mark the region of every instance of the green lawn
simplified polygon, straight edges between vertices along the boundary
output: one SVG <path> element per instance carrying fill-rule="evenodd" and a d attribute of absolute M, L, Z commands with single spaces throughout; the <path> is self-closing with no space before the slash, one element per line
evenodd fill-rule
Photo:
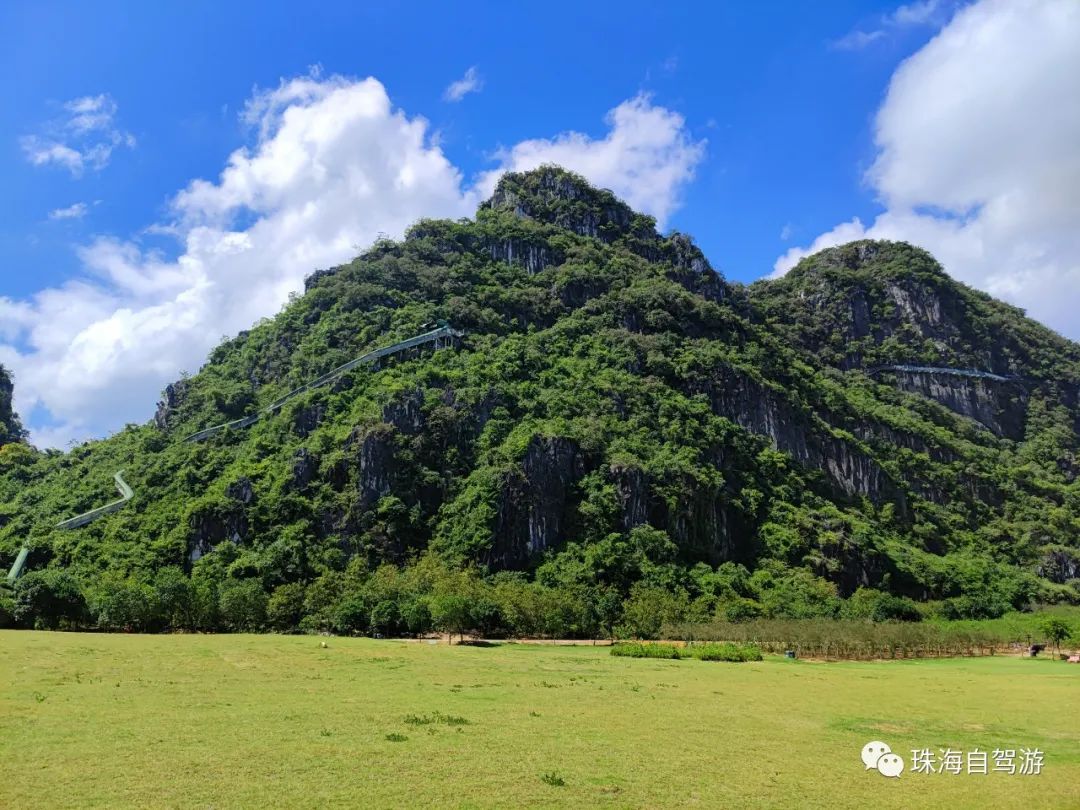
<path fill-rule="evenodd" d="M 678 807 L 859 808 L 1080 807 L 1080 665 L 1013 658 L 826 664 L 778 659 L 738 664 L 615 658 L 605 648 L 510 645 L 479 648 L 335 638 L 270 636 L 136 636 L 0 631 L 0 808 L 110 807 Z M 1042 748 L 1046 760 L 1041 776 L 905 775 L 894 781 L 862 768 L 859 750 L 871 739 L 882 739 L 908 759 L 912 748 Z M 566 784 L 550 785 L 542 777 L 554 773 Z"/>

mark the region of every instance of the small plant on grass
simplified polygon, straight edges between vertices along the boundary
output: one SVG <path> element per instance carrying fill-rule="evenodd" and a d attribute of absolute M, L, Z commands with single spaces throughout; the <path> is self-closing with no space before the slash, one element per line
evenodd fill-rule
<path fill-rule="evenodd" d="M 405 735 L 396 732 L 394 733 L 390 733 L 385 735 L 385 739 L 392 742 L 404 742 L 409 738 Z"/>
<path fill-rule="evenodd" d="M 564 779 L 553 770 L 552 772 L 543 774 L 540 779 L 546 784 L 550 786 L 557 787 L 565 786 L 566 783 Z"/>
<path fill-rule="evenodd" d="M 421 715 L 409 714 L 404 717 L 404 723 L 412 725 L 422 725 L 441 724 L 451 726 L 459 726 L 468 725 L 469 721 L 463 717 L 447 715 L 437 711 L 429 715 Z"/>

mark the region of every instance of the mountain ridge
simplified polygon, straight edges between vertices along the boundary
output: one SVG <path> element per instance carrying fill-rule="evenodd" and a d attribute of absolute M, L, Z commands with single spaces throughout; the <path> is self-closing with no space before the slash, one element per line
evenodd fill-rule
<path fill-rule="evenodd" d="M 145 581 L 172 567 L 216 590 L 245 586 L 266 596 L 295 585 L 308 594 L 350 575 L 365 583 L 382 566 L 478 566 L 486 577 L 523 576 L 528 588 L 574 595 L 595 614 L 605 592 L 627 605 L 645 589 L 669 595 L 683 616 L 735 610 L 836 613 L 859 589 L 924 602 L 925 610 L 953 616 L 995 615 L 1030 601 L 1078 601 L 1078 469 L 1080 349 L 1009 307 L 954 282 L 926 252 L 902 243 L 859 242 L 814 254 L 781 279 L 744 286 L 727 282 L 686 235 L 656 233 L 655 221 L 562 169 L 506 175 L 472 221 L 420 220 L 399 243 L 383 239 L 351 263 L 309 275 L 303 295 L 278 314 L 217 347 L 199 373 L 167 387 L 153 421 L 63 454 L 44 454 L 0 473 L 0 563 L 30 546 L 28 570 L 66 569 L 92 582 L 113 576 Z M 402 340 L 438 319 L 466 332 L 459 348 L 352 370 L 324 388 L 307 392 L 257 424 L 190 446 L 182 436 L 248 415 L 376 345 Z M 79 513 L 103 501 L 109 477 L 122 466 L 137 493 L 128 508 L 75 533 L 56 533 L 48 516 Z M 1023 385 L 880 367 L 973 369 L 1030 381 Z M 303 607 L 306 626 L 335 626 L 342 606 Z"/>

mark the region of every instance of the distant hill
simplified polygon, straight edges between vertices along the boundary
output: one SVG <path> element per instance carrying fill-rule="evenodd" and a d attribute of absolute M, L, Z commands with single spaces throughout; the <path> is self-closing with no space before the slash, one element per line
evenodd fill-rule
<path fill-rule="evenodd" d="M 426 564 L 448 572 L 474 565 L 494 594 L 503 583 L 569 597 L 581 612 L 569 632 L 591 633 L 633 601 L 655 597 L 668 618 L 726 615 L 836 615 L 857 592 L 913 602 L 946 616 L 987 616 L 1030 602 L 1080 600 L 1080 348 L 1007 306 L 952 280 L 927 252 L 903 243 L 861 241 L 809 256 L 784 278 L 743 287 L 724 280 L 687 235 L 656 233 L 654 221 L 569 172 L 551 167 L 505 177 L 473 220 L 417 222 L 401 242 L 381 241 L 351 263 L 312 274 L 305 293 L 280 313 L 219 346 L 198 374 L 169 386 L 153 420 L 63 454 L 43 454 L 0 477 L 6 524 L 0 530 L 0 562 L 10 562 L 25 542 L 31 549 L 27 570 L 66 569 L 92 589 L 98 581 L 152 582 L 161 569 L 175 566 L 208 588 L 299 594 L 294 618 L 333 624 L 351 597 L 358 616 L 351 629 L 373 628 L 372 570 L 389 563 L 423 595 Z M 198 430 L 252 414 L 286 392 L 367 351 L 423 332 L 440 319 L 465 332 L 452 349 L 423 348 L 356 369 L 247 426 L 196 443 L 184 439 Z M 53 529 L 55 522 L 115 499 L 112 476 L 121 467 L 136 496 L 123 510 L 72 532 Z M 513 631 L 512 608 L 498 601 L 489 620 Z"/>

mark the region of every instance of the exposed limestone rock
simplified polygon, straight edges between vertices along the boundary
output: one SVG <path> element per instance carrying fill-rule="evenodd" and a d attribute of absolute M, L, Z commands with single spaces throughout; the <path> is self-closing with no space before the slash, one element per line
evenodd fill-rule
<path fill-rule="evenodd" d="M 946 374 L 891 372 L 898 387 L 906 391 L 923 395 L 938 402 L 953 411 L 981 423 L 998 435 L 1017 440 L 1023 438 L 1028 396 L 1024 388 L 1012 383 L 1004 383 L 985 378 L 969 378 Z"/>
<path fill-rule="evenodd" d="M 175 412 L 183 402 L 187 394 L 189 385 L 185 379 L 167 385 L 163 393 L 163 397 L 158 403 L 154 418 L 154 423 L 159 429 L 164 431 L 169 429 Z"/>
<path fill-rule="evenodd" d="M 317 477 L 319 462 L 318 456 L 312 453 L 306 448 L 301 448 L 295 453 L 292 469 L 292 484 L 295 489 L 302 491 Z"/>
<path fill-rule="evenodd" d="M 523 266 L 529 274 L 535 274 L 555 264 L 559 261 L 546 244 L 529 242 L 524 240 L 511 238 L 490 243 L 488 247 L 490 255 L 493 259 Z"/>
<path fill-rule="evenodd" d="M 507 475 L 495 523 L 494 540 L 489 559 L 492 564 L 501 567 L 520 567 L 536 554 L 556 545 L 564 539 L 563 532 L 567 522 L 572 488 L 584 474 L 584 460 L 577 442 L 565 438 L 536 436 L 531 442 L 520 465 L 520 470 Z"/>
<path fill-rule="evenodd" d="M 1038 575 L 1058 584 L 1064 584 L 1073 580 L 1080 580 L 1080 550 L 1075 550 L 1064 548 L 1050 548 L 1045 554 L 1037 569 Z"/>
<path fill-rule="evenodd" d="M 226 497 L 237 501 L 247 506 L 255 502 L 255 494 L 252 482 L 248 477 L 242 476 L 234 482 L 226 487 L 225 492 Z"/>
<path fill-rule="evenodd" d="M 327 410 L 325 404 L 321 402 L 317 402 L 297 410 L 294 422 L 294 427 L 295 431 L 300 437 L 305 438 L 311 434 L 323 422 L 326 417 Z"/>
<path fill-rule="evenodd" d="M 220 543 L 229 540 L 238 544 L 245 541 L 249 528 L 248 520 L 243 506 L 239 503 L 234 505 L 220 504 L 193 512 L 189 519 L 188 559 L 190 564 L 211 551 Z"/>
<path fill-rule="evenodd" d="M 392 425 L 381 423 L 367 429 L 355 430 L 349 440 L 349 445 L 358 445 L 356 460 L 358 472 L 358 506 L 361 510 L 370 509 L 380 498 L 390 494 L 397 469 L 394 438 L 397 431 Z"/>

